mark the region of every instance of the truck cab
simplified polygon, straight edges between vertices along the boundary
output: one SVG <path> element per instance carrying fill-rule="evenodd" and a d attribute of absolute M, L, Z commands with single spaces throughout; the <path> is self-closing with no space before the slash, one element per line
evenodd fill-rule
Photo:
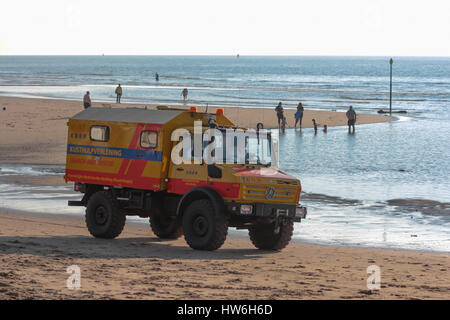
<path fill-rule="evenodd" d="M 249 230 L 250 239 L 257 248 L 268 250 L 280 250 L 288 244 L 292 236 L 294 223 L 306 217 L 306 208 L 299 205 L 301 185 L 299 180 L 279 170 L 276 144 L 270 132 L 236 127 L 224 114 L 223 109 L 218 109 L 215 113 L 197 112 L 196 108 L 185 110 L 159 107 L 156 111 L 136 108 L 121 109 L 89 108 L 72 117 L 68 123 L 68 142 L 65 180 L 74 183 L 75 190 L 83 194 L 81 201 L 70 201 L 69 205 L 86 206 L 86 225 L 93 236 L 103 238 L 115 238 L 121 233 L 127 217 L 132 215 L 149 218 L 151 229 L 160 238 L 175 239 L 183 235 L 186 241 L 192 248 L 202 250 L 215 250 L 221 247 L 226 238 L 229 227 Z"/>

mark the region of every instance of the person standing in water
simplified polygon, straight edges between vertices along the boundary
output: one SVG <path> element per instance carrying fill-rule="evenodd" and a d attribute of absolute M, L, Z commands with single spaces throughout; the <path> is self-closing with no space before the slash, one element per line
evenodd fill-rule
<path fill-rule="evenodd" d="M 346 114 L 348 121 L 348 132 L 349 134 L 352 133 L 354 134 L 355 132 L 356 114 L 356 113 L 351 105 L 346 113 Z M 351 128 L 353 129 L 351 133 Z"/>
<path fill-rule="evenodd" d="M 283 135 L 285 132 L 286 127 L 287 123 L 287 120 L 285 116 L 284 116 L 281 123 L 281 128 Z"/>
<path fill-rule="evenodd" d="M 314 134 L 317 135 L 318 125 L 315 119 L 312 119 L 314 130 Z"/>
<path fill-rule="evenodd" d="M 90 93 L 91 92 L 87 91 L 83 98 L 83 104 L 85 109 L 86 109 L 92 106 L 91 105 Z"/>
<path fill-rule="evenodd" d="M 279 102 L 279 103 L 275 109 L 276 113 L 277 113 L 278 123 L 278 127 L 280 130 L 281 123 L 284 117 L 284 110 L 282 106 L 282 102 Z"/>
<path fill-rule="evenodd" d="M 155 76 L 155 80 L 158 81 L 159 81 L 159 75 L 156 71 Z"/>
<path fill-rule="evenodd" d="M 115 91 L 116 95 L 116 103 L 121 103 L 122 89 L 121 84 L 118 84 L 118 86 Z"/>
<path fill-rule="evenodd" d="M 185 87 L 182 91 L 183 100 L 186 101 L 188 94 L 188 89 L 186 88 Z"/>
<path fill-rule="evenodd" d="M 304 109 L 302 104 L 300 101 L 297 107 L 297 112 L 295 114 L 295 123 L 294 127 L 295 129 L 297 124 L 299 121 L 299 127 L 301 130 L 302 126 L 302 121 Z"/>

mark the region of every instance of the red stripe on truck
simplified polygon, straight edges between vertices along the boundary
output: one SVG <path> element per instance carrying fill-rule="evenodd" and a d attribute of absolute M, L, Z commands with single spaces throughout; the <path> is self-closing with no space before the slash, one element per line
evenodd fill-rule
<path fill-rule="evenodd" d="M 161 178 L 137 177 L 133 177 L 111 173 L 94 172 L 88 171 L 66 169 L 66 179 L 70 181 L 95 184 L 109 186 L 117 186 L 134 188 L 138 189 L 160 191 Z M 144 160 L 138 160 L 141 161 L 146 161 Z"/>
<path fill-rule="evenodd" d="M 188 180 L 182 179 L 170 178 L 168 182 L 168 193 L 184 194 L 194 188 L 199 187 L 209 187 L 217 191 L 222 197 L 227 198 L 239 198 L 239 185 L 235 183 L 225 182 L 210 181 L 200 180 Z"/>

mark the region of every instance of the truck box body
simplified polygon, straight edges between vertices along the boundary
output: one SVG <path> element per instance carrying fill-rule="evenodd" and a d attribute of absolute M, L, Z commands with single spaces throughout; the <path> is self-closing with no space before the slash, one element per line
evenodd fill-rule
<path fill-rule="evenodd" d="M 175 110 L 117 109 L 98 108 L 88 108 L 70 119 L 68 123 L 68 135 L 66 169 L 66 180 L 70 181 L 102 185 L 109 185 L 156 191 L 166 190 L 172 193 L 182 194 L 196 186 L 207 185 L 217 190 L 226 198 L 239 198 L 239 186 L 231 182 L 213 181 L 207 179 L 206 166 L 182 164 L 183 172 L 179 171 L 179 166 L 170 167 L 170 157 L 172 145 L 170 137 L 173 129 L 192 126 L 193 120 L 200 120 L 207 125 L 201 113 L 193 113 Z M 143 132 L 150 132 L 157 134 L 157 142 L 154 148 L 147 148 L 142 145 Z M 233 125 L 230 121 L 223 116 L 217 116 L 217 122 L 226 125 Z M 95 130 L 100 131 L 104 130 L 104 135 L 99 137 L 93 137 Z"/>

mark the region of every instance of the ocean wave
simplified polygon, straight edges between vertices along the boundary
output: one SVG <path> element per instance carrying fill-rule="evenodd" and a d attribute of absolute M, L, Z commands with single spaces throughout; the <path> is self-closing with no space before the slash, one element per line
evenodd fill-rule
<path fill-rule="evenodd" d="M 79 75 L 86 76 L 97 76 L 102 77 L 113 76 L 113 74 L 106 73 L 102 74 L 104 73 L 83 73 Z"/>
<path fill-rule="evenodd" d="M 138 88 L 159 89 L 181 89 L 185 88 L 192 89 L 200 89 L 222 91 L 229 91 L 231 90 L 261 92 L 259 91 L 272 92 L 288 92 L 309 93 L 340 94 L 341 98 L 350 100 L 383 101 L 387 101 L 389 98 L 373 97 L 375 95 L 382 95 L 387 96 L 390 91 L 349 89 L 335 88 L 300 87 L 284 86 L 267 86 L 245 85 L 214 85 L 194 83 L 173 83 L 161 81 L 155 84 L 146 83 L 145 81 L 140 82 L 134 81 L 120 81 L 125 86 Z M 47 79 L 44 77 L 27 77 L 26 79 L 21 77 L 22 81 L 15 81 L 14 76 L 10 79 L 4 77 L 1 81 L 6 81 L 5 86 L 60 86 L 64 87 L 71 86 L 99 86 L 97 87 L 105 86 L 109 87 L 119 81 L 118 79 L 107 79 L 108 83 L 95 83 L 95 79 L 72 79 L 70 84 L 62 80 L 67 79 L 65 75 L 59 78 L 55 77 L 51 79 Z M 405 91 L 393 91 L 396 101 L 415 102 L 420 102 L 427 101 L 423 98 L 400 98 L 397 96 L 431 96 L 436 97 L 441 96 L 450 96 L 450 92 Z M 355 94 L 370 96 L 368 97 L 354 97 Z M 92 80 L 93 83 L 82 82 L 86 80 Z M 101 76 L 110 76 L 108 73 Z M 447 97 L 444 98 L 440 100 L 448 100 Z M 89 74 L 93 76 L 96 74 Z"/>
<path fill-rule="evenodd" d="M 389 101 L 389 98 L 373 97 L 352 97 L 348 96 L 340 95 L 340 98 L 348 100 L 354 100 L 373 101 Z M 425 99 L 418 99 L 396 98 L 393 100 L 397 101 L 414 102 L 422 102 L 427 100 Z"/>
<path fill-rule="evenodd" d="M 219 81 L 221 82 L 228 81 L 227 79 L 223 78 L 214 78 L 198 77 L 188 76 L 170 75 L 164 75 L 159 74 L 160 79 L 164 78 L 171 79 L 181 79 L 185 80 L 204 81 Z"/>

